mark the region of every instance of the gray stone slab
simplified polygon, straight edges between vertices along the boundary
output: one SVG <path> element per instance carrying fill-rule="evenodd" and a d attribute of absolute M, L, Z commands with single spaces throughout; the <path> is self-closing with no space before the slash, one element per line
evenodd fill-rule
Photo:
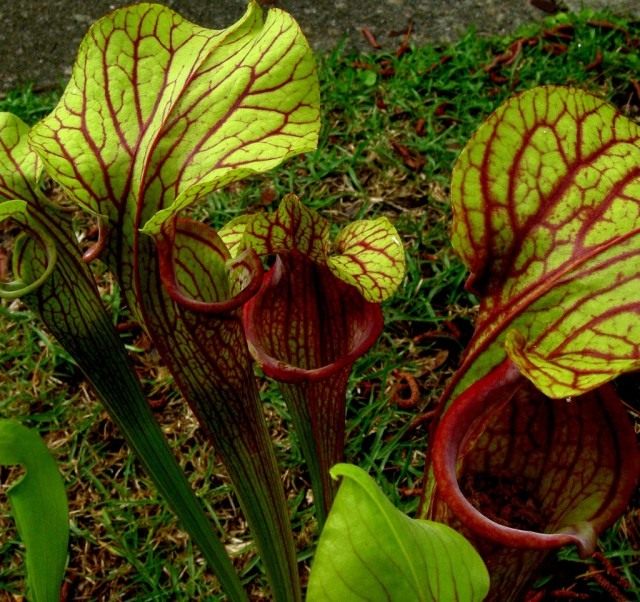
<path fill-rule="evenodd" d="M 417 43 L 453 41 L 473 26 L 480 34 L 502 34 L 511 32 L 523 23 L 542 19 L 546 14 L 533 7 L 528 0 L 284 0 L 277 2 L 266 0 L 267 4 L 276 4 L 292 13 L 299 21 L 314 48 L 322 50 L 334 47 L 337 42 L 346 37 L 350 46 L 364 47 L 360 30 L 366 26 L 384 42 L 391 44 L 387 36 L 390 31 L 404 29 L 410 20 L 413 24 L 413 41 Z M 46 87 L 63 82 L 68 78 L 78 44 L 89 26 L 95 19 L 115 8 L 132 3 L 122 0 L 0 0 L 0 92 L 31 82 L 37 87 Z M 245 9 L 246 0 L 170 0 L 164 3 L 196 23 L 215 28 L 223 28 L 237 19 Z M 574 11 L 581 7 L 606 8 L 618 13 L 640 16 L 640 2 L 636 0 L 566 0 L 565 4 Z"/>

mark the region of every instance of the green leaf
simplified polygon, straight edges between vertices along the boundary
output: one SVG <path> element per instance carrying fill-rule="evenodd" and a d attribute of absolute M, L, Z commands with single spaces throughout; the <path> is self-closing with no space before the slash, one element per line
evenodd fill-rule
<path fill-rule="evenodd" d="M 31 281 L 26 282 L 18 278 L 11 282 L 0 282 L 0 298 L 17 298 L 39 287 L 50 275 L 54 268 L 57 257 L 56 248 L 46 227 L 39 223 L 29 211 L 28 207 L 38 204 L 39 181 L 43 170 L 43 165 L 37 154 L 31 149 L 28 143 L 29 126 L 13 114 L 0 112 L 0 222 L 11 219 L 22 226 L 27 234 L 36 240 L 42 248 L 46 249 L 48 262 L 44 271 Z M 16 265 L 20 260 L 17 246 L 13 253 L 14 276 L 17 272 Z"/>
<path fill-rule="evenodd" d="M 69 532 L 69 522 L 67 500 L 63 481 L 54 459 L 37 433 L 12 420 L 0 420 L 0 466 L 22 465 L 27 473 L 7 490 L 17 528 L 26 550 L 27 583 L 33 602 L 58 602 L 60 595 L 60 590 L 65 570 Z"/>
<path fill-rule="evenodd" d="M 377 81 L 377 75 L 375 71 L 371 70 L 363 70 L 358 72 L 358 76 L 362 81 L 364 85 L 370 87 L 375 85 Z"/>
<path fill-rule="evenodd" d="M 387 218 L 382 217 L 374 220 L 361 220 L 348 225 L 339 234 L 334 245 L 338 254 L 329 257 L 327 263 L 332 272 L 338 277 L 357 288 L 367 301 L 380 302 L 390 297 L 400 285 L 405 273 L 405 258 L 403 245 L 395 228 Z"/>
<path fill-rule="evenodd" d="M 233 219 L 223 226 L 218 232 L 218 234 L 228 250 L 231 257 L 235 257 L 246 248 L 244 237 L 247 227 L 256 216 L 252 214 L 244 214 Z"/>
<path fill-rule="evenodd" d="M 202 223 L 180 217 L 175 224 L 175 232 L 169 245 L 169 249 L 172 254 L 173 267 L 175 274 L 175 285 L 181 290 L 192 297 L 207 301 L 217 301 L 226 300 L 229 295 L 229 285 L 227 273 L 226 262 L 229 257 L 226 248 L 214 230 Z M 208 278 L 203 278 L 201 274 L 207 274 Z"/>
<path fill-rule="evenodd" d="M 252 0 L 243 18 L 225 30 L 210 30 L 194 25 L 164 6 L 143 3 L 116 10 L 94 24 L 82 43 L 71 80 L 54 112 L 34 127 L 30 138 L 52 176 L 82 205 L 117 222 L 125 205 L 146 233 L 158 233 L 163 222 L 208 193 L 252 173 L 269 170 L 288 157 L 315 148 L 319 129 L 319 91 L 313 56 L 295 20 L 280 9 L 270 9 L 264 22 L 258 2 Z"/>
<path fill-rule="evenodd" d="M 452 175 L 453 245 L 472 272 L 470 283 L 482 300 L 474 338 L 456 382 L 454 396 L 503 361 L 506 354 L 541 391 L 553 398 L 579 395 L 625 372 L 640 368 L 640 283 L 637 269 L 640 252 L 640 127 L 602 100 L 581 90 L 551 86 L 536 88 L 508 100 L 481 126 L 462 152 Z"/>
<path fill-rule="evenodd" d="M 459 533 L 444 525 L 428 521 L 411 519 L 399 511 L 387 500 L 373 480 L 361 469 L 352 465 L 338 464 L 331 471 L 333 478 L 344 477 L 320 540 L 312 568 L 307 597 L 308 602 L 396 601 L 401 602 L 455 601 L 470 602 L 483 600 L 489 590 L 489 577 L 482 561 L 472 546 Z"/>

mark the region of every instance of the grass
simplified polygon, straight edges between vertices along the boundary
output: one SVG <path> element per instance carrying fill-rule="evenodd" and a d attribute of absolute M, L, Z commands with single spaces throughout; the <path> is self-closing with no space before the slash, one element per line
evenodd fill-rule
<path fill-rule="evenodd" d="M 471 333 L 476 299 L 462 288 L 467 273 L 449 246 L 448 184 L 454 159 L 472 132 L 493 109 L 512 93 L 545 83 L 575 84 L 611 99 L 631 117 L 637 117 L 640 103 L 633 79 L 640 74 L 640 57 L 626 50 L 640 35 L 640 26 L 611 16 L 586 14 L 558 16 L 541 26 L 526 27 L 514 38 L 481 38 L 471 33 L 450 47 L 421 46 L 397 57 L 396 48 L 357 55 L 340 48 L 319 58 L 324 124 L 319 149 L 268 174 L 233 185 L 194 211 L 216 227 L 246 210 L 271 204 L 288 192 L 294 192 L 338 224 L 354 218 L 383 214 L 392 217 L 406 244 L 408 268 L 403 287 L 385 307 L 387 329 L 376 347 L 357 363 L 352 380 L 347 419 L 347 459 L 370 471 L 396 505 L 410 513 L 416 510 L 427 436 L 425 427 L 411 425 L 416 414 L 430 408 L 454 368 Z M 18 417 L 43 432 L 64 473 L 72 506 L 72 545 L 68 575 L 75 600 L 217 600 L 216 583 L 131 455 L 67 356 L 18 303 L 0 305 L 0 415 Z M 216 515 L 227 545 L 256 599 L 261 599 L 261 573 L 224 470 L 212 460 L 214 452 L 202 437 L 143 335 L 135 331 L 124 336 L 149 397 L 169 402 L 158 416 L 194 485 Z M 288 415 L 274 385 L 263 383 L 265 406 L 284 471 L 301 561 L 309 559 L 314 549 L 312 510 L 306 495 L 306 480 L 295 436 L 288 433 Z M 638 499 L 626 516 L 601 539 L 602 551 L 630 582 L 629 594 L 640 598 L 639 570 L 640 520 Z M 0 598 L 16 596 L 23 590 L 20 544 L 5 507 L 0 517 Z M 563 550 L 539 581 L 607 598 L 595 580 L 586 576 L 589 567 L 570 550 Z M 55 93 L 44 96 L 20 89 L 0 100 L 0 110 L 15 112 L 32 123 L 53 107 Z M 421 402 L 407 411 L 390 402 L 392 387 L 404 378 L 412 375 L 420 385 Z M 128 318 L 116 287 L 106 280 L 107 301 L 120 321 Z M 519 37 L 529 40 L 511 62 L 488 68 Z"/>

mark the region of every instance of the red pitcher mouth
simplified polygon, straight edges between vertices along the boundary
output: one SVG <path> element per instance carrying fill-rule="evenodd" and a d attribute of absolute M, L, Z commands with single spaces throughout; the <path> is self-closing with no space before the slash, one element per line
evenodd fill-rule
<path fill-rule="evenodd" d="M 624 509 L 634 490 L 640 464 L 634 432 L 624 407 L 612 385 L 608 384 L 570 401 L 548 399 L 522 376 L 509 358 L 455 399 L 443 416 L 436 431 L 432 455 L 438 493 L 463 525 L 475 535 L 509 547 L 544 550 L 575 543 L 583 557 L 593 552 L 598 533 L 611 524 Z M 495 487 L 497 481 L 508 482 L 513 489 L 517 483 L 535 503 L 539 531 L 512 527 L 498 509 Z M 462 490 L 461 479 L 476 479 L 480 474 L 495 490 L 483 492 L 484 505 L 479 510 Z M 516 500 L 505 495 L 502 503 L 514 507 Z"/>
<path fill-rule="evenodd" d="M 215 314 L 224 314 L 239 308 L 258 292 L 264 273 L 260 259 L 254 251 L 248 250 L 232 260 L 224 244 L 213 229 L 202 223 L 187 218 L 179 218 L 170 221 L 156 239 L 161 280 L 169 296 L 179 305 L 195 312 Z M 178 268 L 188 274 L 188 263 L 179 256 L 188 248 L 192 261 L 209 262 L 218 268 L 210 271 L 211 277 L 207 287 L 207 294 L 215 298 L 209 300 L 199 299 L 195 297 L 193 292 L 186 291 L 178 281 Z"/>
<path fill-rule="evenodd" d="M 328 378 L 349 366 L 373 345 L 383 328 L 382 312 L 379 304 L 367 302 L 355 288 L 333 276 L 327 267 L 313 262 L 296 251 L 277 256 L 274 264 L 265 276 L 259 291 L 244 307 L 243 321 L 250 351 L 268 376 L 285 383 L 312 382 Z"/>

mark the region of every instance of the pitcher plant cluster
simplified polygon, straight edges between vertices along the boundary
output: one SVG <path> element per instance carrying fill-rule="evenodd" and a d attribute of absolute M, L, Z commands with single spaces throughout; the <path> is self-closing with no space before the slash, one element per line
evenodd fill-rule
<path fill-rule="evenodd" d="M 540 87 L 509 100 L 479 128 L 459 157 L 452 177 L 453 245 L 471 271 L 468 285 L 481 299 L 475 334 L 459 369 L 444 392 L 430 439 L 423 501 L 417 518 L 409 518 L 393 507 L 363 470 L 343 462 L 347 386 L 354 361 L 369 350 L 384 329 L 381 305 L 401 285 L 405 267 L 404 247 L 393 225 L 384 217 L 350 223 L 334 236 L 330 223 L 293 194 L 285 195 L 276 211 L 239 216 L 218 231 L 190 217 L 188 208 L 227 184 L 273 168 L 289 157 L 315 149 L 320 129 L 319 87 L 312 52 L 294 20 L 278 8 L 264 13 L 253 0 L 242 18 L 226 30 L 211 31 L 188 22 L 166 7 L 144 3 L 116 10 L 93 25 L 81 44 L 70 82 L 54 111 L 31 129 L 11 114 L 0 113 L 0 220 L 10 220 L 22 229 L 12 248 L 12 281 L 1 284 L 0 297 L 23 299 L 78 364 L 137 457 L 200 550 L 230 601 L 248 598 L 205 507 L 191 489 L 151 411 L 98 292 L 89 263 L 99 257 L 114 275 L 133 314 L 143 327 L 227 469 L 276 602 L 302 599 L 294 540 L 280 474 L 254 374 L 254 363 L 278 383 L 302 450 L 312 488 L 320 538 L 307 591 L 307 600 L 517 600 L 548 550 L 572 543 L 585 555 L 593 551 L 597 536 L 622 513 L 635 487 L 640 463 L 635 437 L 614 378 L 640 368 L 638 255 L 640 251 L 640 151 L 638 126 L 592 95 L 570 88 Z M 34 586 L 38 574 L 58 589 L 64 574 L 66 535 L 48 568 L 27 562 L 33 599 L 53 600 Z M 99 222 L 99 242 L 82 256 L 70 217 L 79 208 Z M 38 529 L 19 527 L 29 549 L 38 549 Z M 26 482 L 33 472 L 22 453 L 6 453 L 7 463 L 26 463 Z M 63 201 L 46 194 L 45 177 L 62 191 Z M 59 506 L 58 523 L 66 521 L 66 507 Z"/>

